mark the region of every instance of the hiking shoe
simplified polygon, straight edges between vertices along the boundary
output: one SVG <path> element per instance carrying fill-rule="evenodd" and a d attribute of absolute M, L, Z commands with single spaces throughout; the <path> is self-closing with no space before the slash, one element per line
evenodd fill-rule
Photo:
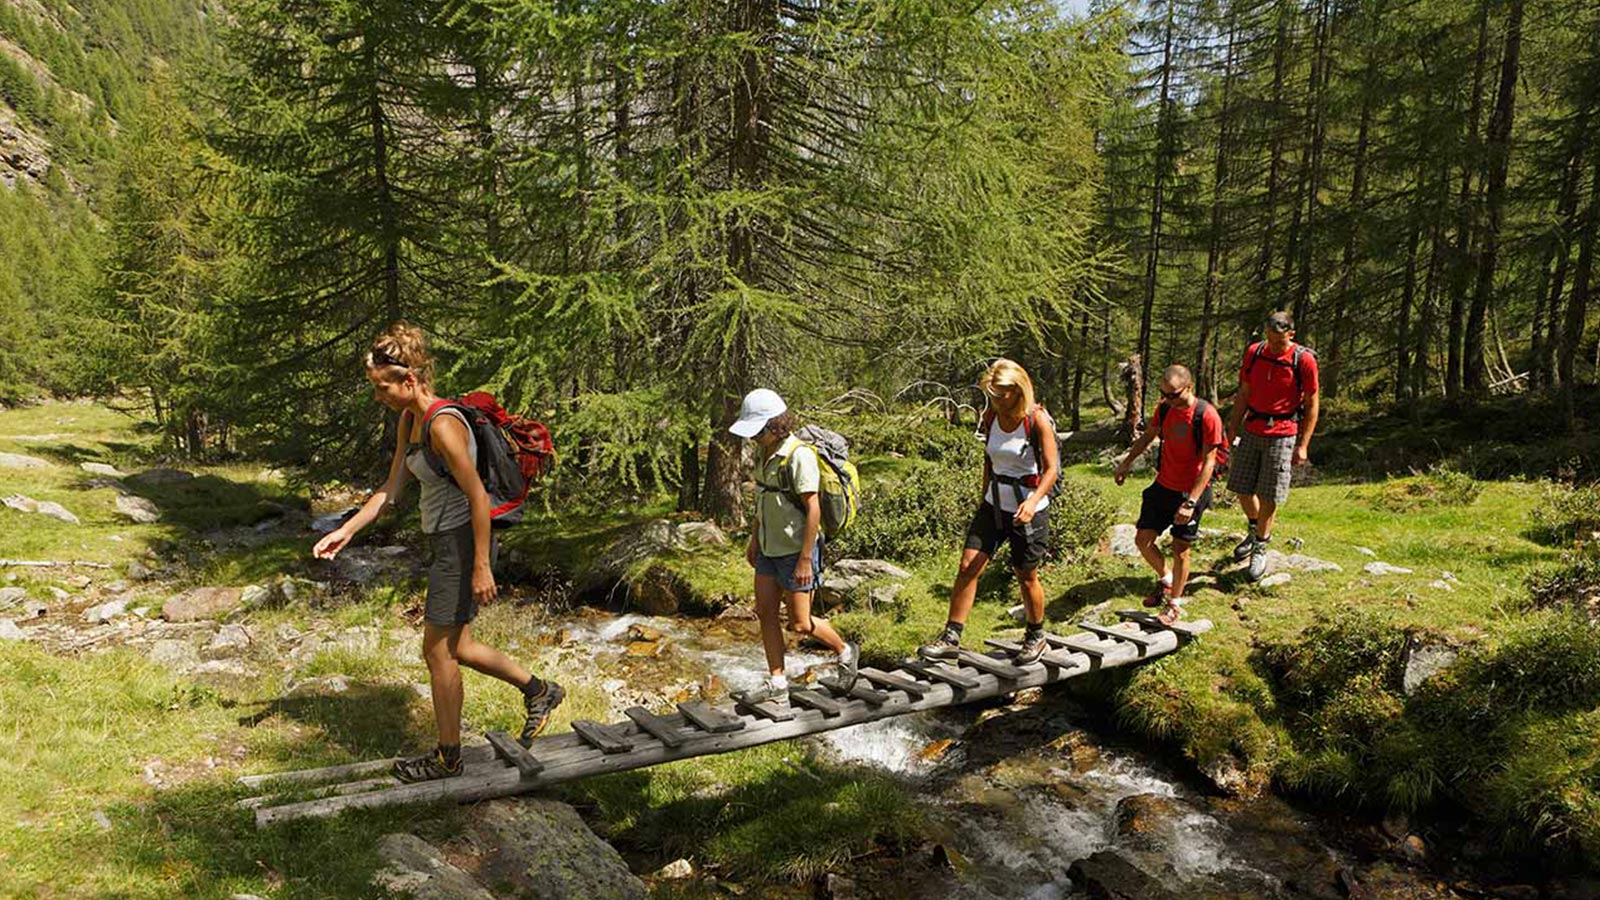
<path fill-rule="evenodd" d="M 846 642 L 845 646 L 839 655 L 838 668 L 838 679 L 843 686 L 847 690 L 853 687 L 857 680 L 860 661 L 860 645 L 855 642 Z"/>
<path fill-rule="evenodd" d="M 1246 576 L 1248 581 L 1252 583 L 1258 582 L 1266 573 L 1267 565 L 1267 543 L 1258 541 L 1253 547 L 1249 557 L 1249 562 Z"/>
<path fill-rule="evenodd" d="M 1025 635 L 1020 648 L 1014 656 L 1015 664 L 1024 665 L 1038 662 L 1047 648 L 1047 642 L 1042 631 L 1029 635 Z"/>
<path fill-rule="evenodd" d="M 563 701 L 566 693 L 563 687 L 556 682 L 544 680 L 542 689 L 536 694 L 524 696 L 526 719 L 518 740 L 524 748 L 529 747 L 533 739 L 542 732 L 549 722 L 552 713 Z"/>
<path fill-rule="evenodd" d="M 947 628 L 943 630 L 939 636 L 933 640 L 920 646 L 917 651 L 917 655 L 925 659 L 936 660 L 956 659 L 959 655 L 960 645 L 960 637 L 952 630 Z"/>
<path fill-rule="evenodd" d="M 464 765 L 459 757 L 455 758 L 453 766 L 446 760 L 442 751 L 437 748 L 430 753 L 415 757 L 398 760 L 393 766 L 391 771 L 394 777 L 404 783 L 413 783 L 461 776 L 464 771 Z"/>
<path fill-rule="evenodd" d="M 787 708 L 789 704 L 788 686 L 779 687 L 769 679 L 763 682 L 760 686 L 746 691 L 733 694 L 734 699 L 740 704 L 748 707 L 759 705 L 763 703 L 770 703 L 780 708 Z"/>
<path fill-rule="evenodd" d="M 1232 556 L 1235 562 L 1242 561 L 1250 556 L 1255 547 L 1258 542 L 1254 534 L 1247 532 L 1246 536 L 1234 547 Z"/>
<path fill-rule="evenodd" d="M 1166 601 L 1167 592 L 1169 585 L 1166 581 L 1157 580 L 1151 589 L 1143 599 L 1142 605 L 1147 608 L 1155 608 L 1163 606 Z"/>

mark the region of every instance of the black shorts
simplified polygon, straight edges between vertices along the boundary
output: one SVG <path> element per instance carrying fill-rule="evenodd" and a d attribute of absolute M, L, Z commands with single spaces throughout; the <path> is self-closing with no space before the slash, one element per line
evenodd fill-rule
<path fill-rule="evenodd" d="M 1137 530 L 1152 530 L 1159 534 L 1171 527 L 1173 539 L 1193 543 L 1198 537 L 1201 517 L 1212 502 L 1212 491 L 1209 485 L 1196 503 L 1192 516 L 1185 525 L 1174 525 L 1174 519 L 1187 494 L 1153 483 L 1143 491 L 1140 513 L 1136 525 Z"/>
<path fill-rule="evenodd" d="M 475 543 L 472 522 L 453 529 L 428 535 L 433 556 L 429 567 L 424 619 L 427 623 L 441 627 L 455 627 L 471 623 L 479 610 L 472 591 L 472 573 Z M 491 531 L 490 559 L 493 566 L 497 554 L 497 541 Z"/>
<path fill-rule="evenodd" d="M 979 507 L 970 524 L 966 535 L 964 547 L 969 550 L 979 550 L 992 559 L 1003 540 L 1010 542 L 1010 564 L 1014 570 L 1024 571 L 1036 569 L 1045 561 L 1049 545 L 1049 507 L 1036 511 L 1030 523 L 1022 525 L 1016 523 L 1011 512 L 1002 512 L 1003 522 L 997 522 L 995 508 L 987 501 Z"/>

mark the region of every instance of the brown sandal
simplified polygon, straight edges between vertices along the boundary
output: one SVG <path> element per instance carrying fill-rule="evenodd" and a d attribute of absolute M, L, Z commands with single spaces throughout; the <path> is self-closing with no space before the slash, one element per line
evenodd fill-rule
<path fill-rule="evenodd" d="M 1166 600 L 1168 585 L 1164 582 L 1158 580 L 1153 588 L 1147 593 L 1142 602 L 1144 607 L 1153 609 L 1162 606 Z"/>
<path fill-rule="evenodd" d="M 1177 602 L 1177 598 L 1171 598 L 1168 602 L 1164 611 L 1157 617 L 1157 621 L 1164 626 L 1170 626 L 1176 623 L 1182 617 L 1182 612 L 1181 605 Z"/>

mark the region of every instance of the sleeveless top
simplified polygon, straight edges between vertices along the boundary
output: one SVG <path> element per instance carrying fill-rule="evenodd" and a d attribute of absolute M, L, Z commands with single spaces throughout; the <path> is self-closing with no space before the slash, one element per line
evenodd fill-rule
<path fill-rule="evenodd" d="M 405 462 L 408 469 L 420 484 L 419 508 L 423 533 L 432 534 L 455 529 L 471 521 L 470 504 L 464 491 L 451 482 L 447 475 L 439 475 L 430 464 L 421 442 L 409 442 L 409 433 Z M 470 427 L 467 427 L 468 456 L 471 463 L 476 466 L 478 449 Z M 448 408 L 437 415 L 452 415 L 467 426 L 466 417 L 458 409 Z"/>
<path fill-rule="evenodd" d="M 1014 430 L 1006 432 L 996 417 L 989 432 L 986 448 L 992 472 L 997 475 L 1008 477 L 1022 477 L 1039 474 L 1042 470 L 1042 461 L 1036 460 L 1034 450 L 1027 438 L 1027 422 L 1021 419 Z M 1000 511 L 1015 512 L 1018 508 L 1017 487 L 1002 484 L 998 486 Z M 1051 500 L 1047 494 L 1039 502 L 1037 509 L 1045 509 Z M 1032 493 L 1032 489 L 1022 487 L 1021 492 L 1024 498 Z M 990 486 L 986 496 L 992 503 L 994 489 Z"/>

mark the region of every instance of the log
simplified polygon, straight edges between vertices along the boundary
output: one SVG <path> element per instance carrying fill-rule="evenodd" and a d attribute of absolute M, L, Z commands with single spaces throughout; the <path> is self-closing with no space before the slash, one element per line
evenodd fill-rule
<path fill-rule="evenodd" d="M 681 733 L 682 721 L 680 717 L 675 724 L 671 719 L 656 716 L 639 705 L 625 710 L 625 714 L 642 730 L 650 734 L 670 748 L 681 747 L 685 739 Z"/>
<path fill-rule="evenodd" d="M 527 749 L 503 731 L 489 731 L 485 736 L 500 758 L 513 765 L 525 776 L 537 775 L 543 768 L 543 764 L 530 754 Z"/>

